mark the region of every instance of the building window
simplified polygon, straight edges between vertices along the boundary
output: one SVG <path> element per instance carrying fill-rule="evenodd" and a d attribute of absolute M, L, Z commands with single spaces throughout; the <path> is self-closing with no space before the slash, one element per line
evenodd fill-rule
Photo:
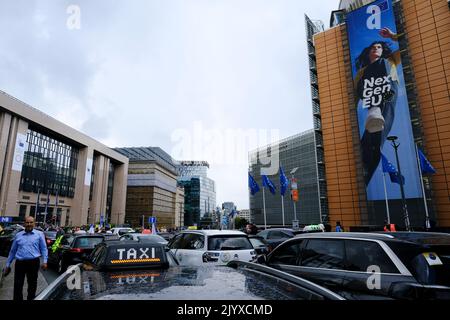
<path fill-rule="evenodd" d="M 32 130 L 28 130 L 27 137 L 28 149 L 25 153 L 24 158 L 24 162 L 21 175 L 20 186 L 21 191 L 55 195 L 58 193 L 59 196 L 72 198 L 74 197 L 78 158 L 78 149 L 38 132 Z"/>

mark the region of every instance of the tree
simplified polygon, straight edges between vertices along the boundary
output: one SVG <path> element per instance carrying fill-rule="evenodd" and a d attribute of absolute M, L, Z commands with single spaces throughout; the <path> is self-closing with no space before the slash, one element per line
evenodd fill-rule
<path fill-rule="evenodd" d="M 237 229 L 237 230 L 245 228 L 246 225 L 250 223 L 244 218 L 240 217 L 236 217 L 235 220 L 235 229 Z"/>

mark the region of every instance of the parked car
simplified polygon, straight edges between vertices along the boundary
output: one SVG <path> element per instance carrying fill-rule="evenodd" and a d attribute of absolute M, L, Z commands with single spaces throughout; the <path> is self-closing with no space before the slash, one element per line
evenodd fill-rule
<path fill-rule="evenodd" d="M 84 285 L 79 287 L 69 288 L 67 282 L 72 274 L 66 273 L 52 283 L 37 296 L 36 300 L 159 300 L 230 300 L 234 301 L 251 300 L 344 300 L 340 296 L 325 288 L 311 282 L 262 265 L 237 261 L 233 261 L 227 266 L 178 266 L 177 261 L 163 245 L 153 242 L 119 241 L 100 243 L 92 253 L 87 262 L 76 265 L 79 271 L 80 282 Z"/>
<path fill-rule="evenodd" d="M 166 241 L 170 241 L 171 239 L 172 237 L 173 239 L 174 234 L 167 232 L 157 232 L 157 236 L 158 235 L 164 238 Z"/>
<path fill-rule="evenodd" d="M 261 237 L 267 242 L 269 246 L 269 250 L 272 250 L 285 241 L 292 238 L 296 235 L 302 233 L 302 231 L 296 231 L 292 229 L 286 228 L 273 228 L 271 229 L 267 229 L 260 232 L 256 235 Z"/>
<path fill-rule="evenodd" d="M 220 264 L 224 265 L 232 260 L 248 261 L 252 261 L 256 259 L 256 252 L 246 234 L 240 231 L 224 230 L 186 230 L 178 234 L 169 242 L 168 246 L 177 258 L 181 265 L 185 265 L 192 266 L 201 265 L 205 263 L 212 264 Z"/>
<path fill-rule="evenodd" d="M 267 258 L 266 265 L 304 278 L 326 287 L 349 299 L 450 299 L 450 235 L 441 233 L 405 232 L 381 233 L 337 233 L 316 233 L 299 235 L 285 242 L 272 251 Z"/>
<path fill-rule="evenodd" d="M 71 265 L 83 262 L 93 250 L 97 244 L 105 242 L 105 236 L 101 234 L 67 234 L 69 235 L 64 235 L 58 248 L 54 251 L 51 249 L 49 250 L 48 265 L 55 267 L 58 273 L 62 273 Z"/>
<path fill-rule="evenodd" d="M 24 230 L 24 227 L 16 225 L 17 226 L 13 226 L 3 229 L 0 233 L 0 255 L 3 256 L 7 257 L 11 248 L 13 242 L 16 234 L 20 231 Z"/>
<path fill-rule="evenodd" d="M 161 244 L 165 245 L 169 244 L 167 243 L 169 242 L 162 237 L 158 235 L 151 234 L 133 233 L 126 233 L 120 237 L 120 240 L 124 240 L 143 241 L 154 241 Z"/>

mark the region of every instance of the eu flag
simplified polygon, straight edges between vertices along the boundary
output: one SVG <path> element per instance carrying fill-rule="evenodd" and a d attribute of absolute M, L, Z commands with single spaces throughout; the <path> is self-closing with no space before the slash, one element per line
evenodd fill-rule
<path fill-rule="evenodd" d="M 281 166 L 280 167 L 280 189 L 281 195 L 283 195 L 284 196 L 287 189 L 289 185 L 289 181 L 283 170 Z"/>
<path fill-rule="evenodd" d="M 405 180 L 403 176 L 399 177 L 399 173 L 394 165 L 388 161 L 386 157 L 382 154 L 381 153 L 382 161 L 382 168 L 383 172 L 385 172 L 389 173 L 391 182 L 401 184 L 399 183 L 404 184 Z"/>
<path fill-rule="evenodd" d="M 249 185 L 251 195 L 253 195 L 259 191 L 260 190 L 258 185 L 254 178 L 248 172 L 248 187 Z"/>
<path fill-rule="evenodd" d="M 262 175 L 263 188 L 264 187 L 268 187 L 270 192 L 273 194 L 277 193 L 276 192 L 276 188 L 274 184 L 272 182 L 266 175 Z"/>
<path fill-rule="evenodd" d="M 420 149 L 418 149 L 419 158 L 421 170 L 422 170 L 422 174 L 432 174 L 436 173 L 436 171 Z"/>

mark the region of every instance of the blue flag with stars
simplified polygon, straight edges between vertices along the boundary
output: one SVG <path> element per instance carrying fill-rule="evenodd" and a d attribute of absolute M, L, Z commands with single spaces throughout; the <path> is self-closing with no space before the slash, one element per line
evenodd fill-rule
<path fill-rule="evenodd" d="M 272 182 L 266 175 L 262 175 L 262 179 L 263 187 L 268 187 L 270 192 L 273 194 L 277 193 L 276 192 L 276 188 L 274 184 Z"/>
<path fill-rule="evenodd" d="M 258 185 L 254 178 L 248 172 L 248 187 L 250 188 L 250 192 L 252 196 L 260 190 Z"/>
<path fill-rule="evenodd" d="M 422 172 L 422 174 L 432 174 L 436 173 L 436 171 L 420 149 L 418 149 L 419 159 L 420 165 Z"/>
<path fill-rule="evenodd" d="M 281 166 L 280 167 L 280 189 L 281 195 L 283 195 L 284 196 L 287 189 L 289 185 L 289 181 L 283 170 Z"/>
<path fill-rule="evenodd" d="M 395 166 L 391 163 L 388 160 L 383 154 L 381 154 L 382 160 L 382 168 L 383 172 L 388 173 L 389 173 L 390 178 L 391 182 L 400 184 L 400 183 L 404 184 L 405 179 L 404 179 L 403 175 L 400 179 L 399 174 Z"/>

